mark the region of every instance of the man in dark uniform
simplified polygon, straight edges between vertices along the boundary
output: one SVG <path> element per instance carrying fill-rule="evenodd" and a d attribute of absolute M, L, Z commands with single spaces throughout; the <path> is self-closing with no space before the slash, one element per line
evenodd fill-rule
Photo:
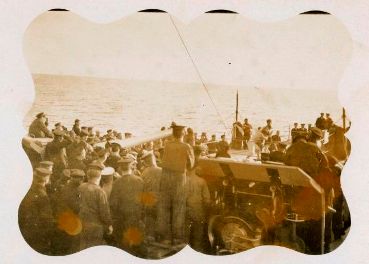
<path fill-rule="evenodd" d="M 156 230 L 157 212 L 158 204 L 160 197 L 160 182 L 162 171 L 162 169 L 157 166 L 156 161 L 155 155 L 151 152 L 148 151 L 142 155 L 141 159 L 145 167 L 142 174 L 142 178 L 144 183 L 143 203 L 144 207 L 145 231 L 145 237 L 149 240 L 153 240 L 156 235 Z"/>
<path fill-rule="evenodd" d="M 141 220 L 142 218 L 142 211 L 143 207 L 141 201 L 141 197 L 143 190 L 143 180 L 134 174 L 132 169 L 134 161 L 132 158 L 124 157 L 119 161 L 119 172 L 121 177 L 114 182 L 110 197 L 110 205 L 114 228 L 114 236 L 118 247 L 122 248 L 136 256 L 140 254 L 140 247 L 143 239 L 144 231 L 143 225 Z"/>
<path fill-rule="evenodd" d="M 308 138 L 308 142 L 309 142 L 313 143 L 317 145 L 317 142 L 323 138 L 323 133 L 321 129 L 316 127 L 312 127 L 310 130 L 310 132 Z"/>
<path fill-rule="evenodd" d="M 320 113 L 320 117 L 317 118 L 315 123 L 315 127 L 316 127 L 322 130 L 326 129 L 326 120 L 324 116 L 324 113 Z"/>
<path fill-rule="evenodd" d="M 35 250 L 40 253 L 48 255 L 52 254 L 51 245 L 51 239 L 53 235 L 55 226 L 54 220 L 50 203 L 45 187 L 49 180 L 51 172 L 50 170 L 43 168 L 36 168 L 34 172 L 32 186 L 20 204 L 18 215 L 18 219 L 20 230 L 26 242 Z"/>
<path fill-rule="evenodd" d="M 288 148 L 286 152 L 285 163 L 287 165 L 300 167 L 304 171 L 313 178 L 316 177 L 323 168 L 327 168 L 328 162 L 325 156 L 319 148 L 314 144 L 308 143 L 306 139 L 306 135 L 300 133 L 296 135 L 294 143 Z"/>
<path fill-rule="evenodd" d="M 33 137 L 40 138 L 42 138 L 47 137 L 52 138 L 53 136 L 51 132 L 47 127 L 45 123 L 46 121 L 46 115 L 42 112 L 36 115 L 36 119 L 32 122 L 29 128 L 29 135 Z"/>
<path fill-rule="evenodd" d="M 271 119 L 267 119 L 266 122 L 267 123 L 266 126 L 264 126 L 261 130 L 262 134 L 268 139 L 265 141 L 269 142 L 271 141 L 272 131 L 273 133 L 272 128 L 272 121 Z"/>
<path fill-rule="evenodd" d="M 224 157 L 229 158 L 231 157 L 229 153 L 228 152 L 230 148 L 228 143 L 225 138 L 225 135 L 222 135 L 221 137 L 221 141 L 218 142 L 216 157 Z"/>
<path fill-rule="evenodd" d="M 329 113 L 326 113 L 326 129 L 329 130 L 334 123 L 332 119 L 333 118 L 331 118 Z"/>
<path fill-rule="evenodd" d="M 106 244 L 104 238 L 104 234 L 110 235 L 113 230 L 112 223 L 108 201 L 105 193 L 99 185 L 101 178 L 101 170 L 89 169 L 87 173 L 88 182 L 81 184 L 78 189 L 81 198 L 79 216 L 82 222 L 82 228 L 80 244 L 80 248 L 81 250 L 89 247 Z"/>
<path fill-rule="evenodd" d="M 243 148 L 246 149 L 247 149 L 247 144 L 249 141 L 251 137 L 252 131 L 252 125 L 249 123 L 247 118 L 245 119 L 244 120 L 243 129 L 244 133 L 243 138 Z"/>
<path fill-rule="evenodd" d="M 321 236 L 320 229 L 322 220 L 321 215 L 322 209 L 319 208 L 320 202 L 320 198 L 308 188 L 304 188 L 295 194 L 294 212 L 303 214 L 307 220 L 302 224 L 298 230 L 299 235 L 303 238 L 308 248 L 310 254 L 320 254 L 321 252 L 320 246 Z M 326 157 L 315 143 L 307 142 L 305 133 L 298 133 L 292 145 L 287 149 L 285 159 L 285 165 L 296 166 L 300 168 L 304 171 L 311 177 L 316 180 L 320 177 L 321 173 L 328 169 L 328 162 Z"/>
<path fill-rule="evenodd" d="M 301 123 L 300 126 L 299 131 L 303 133 L 307 133 L 307 130 L 304 123 Z"/>
<path fill-rule="evenodd" d="M 101 176 L 100 187 L 102 188 L 106 195 L 109 202 L 111 192 L 112 190 L 113 182 L 115 174 L 115 169 L 111 167 L 105 167 L 101 172 Z"/>
<path fill-rule="evenodd" d="M 62 172 L 66 167 L 67 169 L 67 159 L 65 149 L 72 142 L 68 136 L 65 136 L 65 132 L 62 130 L 55 130 L 54 133 L 54 139 L 46 145 L 45 152 L 45 159 L 53 162 L 54 163 L 53 170 L 53 174 L 51 179 L 51 183 L 53 186 L 60 177 Z"/>
<path fill-rule="evenodd" d="M 163 244 L 182 245 L 185 241 L 185 221 L 186 199 L 185 193 L 186 175 L 186 171 L 194 166 L 194 155 L 192 147 L 186 143 L 183 142 L 184 132 L 184 127 L 176 125 L 172 127 L 173 131 L 173 140 L 167 142 L 165 146 L 161 165 L 163 170 L 161 180 L 160 193 L 161 191 L 161 199 L 159 205 L 158 217 L 159 231 L 160 232 Z"/>
<path fill-rule="evenodd" d="M 200 252 L 204 252 L 208 243 L 206 243 L 205 229 L 207 221 L 206 217 L 207 215 L 207 210 L 210 204 L 210 195 L 208 187 L 206 181 L 198 175 L 202 168 L 197 166 L 198 160 L 201 155 L 201 147 L 197 146 L 194 148 L 194 152 L 196 163 L 193 169 L 187 172 L 187 185 L 186 194 L 187 198 L 186 202 L 187 208 L 186 217 L 188 232 L 188 240 L 191 247 L 195 250 Z"/>
<path fill-rule="evenodd" d="M 278 130 L 277 129 L 276 134 L 272 135 L 271 140 L 272 138 L 272 142 L 276 143 L 281 142 L 280 131 Z"/>
<path fill-rule="evenodd" d="M 68 164 L 70 169 L 76 169 L 85 170 L 86 166 L 86 162 L 87 153 L 89 153 L 93 151 L 93 149 L 89 144 L 85 142 L 80 139 L 80 136 L 76 136 L 74 142 L 69 145 L 66 147 L 66 151 L 68 159 Z"/>
<path fill-rule="evenodd" d="M 118 166 L 118 161 L 121 159 L 120 152 L 121 147 L 120 146 L 118 143 L 112 143 L 111 146 L 111 152 L 105 162 L 105 164 L 106 166 L 114 168 L 117 172 Z"/>
<path fill-rule="evenodd" d="M 293 141 L 299 130 L 298 127 L 298 123 L 296 122 L 295 121 L 294 126 L 291 130 L 291 135 L 292 141 Z"/>
<path fill-rule="evenodd" d="M 83 170 L 76 169 L 72 169 L 70 172 L 70 181 L 59 191 L 57 203 L 56 208 L 56 220 L 58 224 L 58 228 L 56 236 L 54 240 L 54 247 L 58 249 L 57 255 L 71 254 L 79 251 L 80 233 L 82 226 L 82 224 L 78 216 L 80 208 L 80 200 L 78 188 L 84 180 L 85 174 Z"/>
<path fill-rule="evenodd" d="M 81 120 L 77 119 L 75 121 L 72 129 L 77 136 L 79 136 L 81 132 L 80 125 L 80 121 Z"/>

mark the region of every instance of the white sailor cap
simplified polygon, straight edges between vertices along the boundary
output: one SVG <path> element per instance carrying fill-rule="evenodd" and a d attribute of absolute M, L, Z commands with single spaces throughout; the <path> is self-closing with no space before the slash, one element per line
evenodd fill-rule
<path fill-rule="evenodd" d="M 106 167 L 102 170 L 101 175 L 102 176 L 108 176 L 113 175 L 115 171 L 114 168 L 110 167 Z"/>

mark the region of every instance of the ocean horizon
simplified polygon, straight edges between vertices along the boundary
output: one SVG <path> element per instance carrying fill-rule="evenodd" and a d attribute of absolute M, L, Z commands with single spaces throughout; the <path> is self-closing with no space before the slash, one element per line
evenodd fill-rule
<path fill-rule="evenodd" d="M 274 130 L 280 130 L 283 137 L 287 138 L 289 131 L 294 122 L 309 124 L 313 124 L 321 112 L 330 113 L 335 122 L 341 123 L 342 107 L 338 101 L 337 91 L 333 90 L 293 89 L 233 86 L 206 84 L 208 94 L 201 83 L 184 83 L 138 80 L 111 79 L 80 76 L 33 74 L 35 89 L 35 99 L 33 105 L 24 118 L 24 125 L 27 129 L 37 113 L 45 111 L 49 120 L 49 128 L 53 128 L 56 122 L 60 122 L 70 130 L 76 118 L 81 119 L 81 126 L 92 126 L 103 133 L 110 128 L 122 132 L 130 132 L 137 136 L 149 134 L 159 130 L 163 126 L 168 127 L 172 121 L 191 127 L 198 133 L 205 132 L 209 134 L 230 134 L 232 124 L 235 120 L 236 98 L 237 90 L 239 94 L 239 122 L 247 117 L 254 128 L 265 125 L 265 119 L 272 118 Z"/>

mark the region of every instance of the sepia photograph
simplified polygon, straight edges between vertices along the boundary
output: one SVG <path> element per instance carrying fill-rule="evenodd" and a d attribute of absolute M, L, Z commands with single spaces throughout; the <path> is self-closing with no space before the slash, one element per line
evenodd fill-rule
<path fill-rule="evenodd" d="M 111 23 L 97 24 L 65 9 L 54 9 L 45 12 L 35 18 L 24 33 L 23 52 L 34 84 L 35 98 L 22 123 L 28 134 L 19 139 L 33 169 L 32 183 L 18 208 L 18 225 L 23 238 L 31 248 L 44 255 L 65 256 L 96 246 L 106 245 L 121 249 L 142 259 L 161 259 L 174 255 L 188 245 L 195 251 L 212 256 L 237 254 L 263 245 L 281 246 L 309 255 L 320 255 L 332 252 L 343 243 L 351 228 L 350 210 L 341 187 L 341 172 L 351 153 L 351 143 L 345 135 L 351 128 L 350 117 L 338 99 L 338 85 L 352 54 L 353 41 L 345 26 L 333 14 L 317 11 L 307 12 L 276 22 L 258 22 L 228 10 L 207 11 L 187 25 L 166 11 L 152 9 L 142 10 Z"/>

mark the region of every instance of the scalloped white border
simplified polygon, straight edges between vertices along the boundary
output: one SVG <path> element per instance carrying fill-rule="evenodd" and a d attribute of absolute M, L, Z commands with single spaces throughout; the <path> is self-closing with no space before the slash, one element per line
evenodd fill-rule
<path fill-rule="evenodd" d="M 27 158 L 20 146 L 20 139 L 25 133 L 22 123 L 23 118 L 33 100 L 34 94 L 33 83 L 22 53 L 23 35 L 27 27 L 36 16 L 51 8 L 66 8 L 85 18 L 98 23 L 108 23 L 143 9 L 153 8 L 164 10 L 186 23 L 209 10 L 222 9 L 232 10 L 254 20 L 265 22 L 271 22 L 286 19 L 305 11 L 320 10 L 333 14 L 346 26 L 354 42 L 352 59 L 345 72 L 340 84 L 338 94 L 341 104 L 345 106 L 353 122 L 349 136 L 353 146 L 353 152 L 344 169 L 343 181 L 342 185 L 350 206 L 353 224 L 349 236 L 341 246 L 332 253 L 322 256 L 308 256 L 279 247 L 261 247 L 233 256 L 219 257 L 200 255 L 188 247 L 174 256 L 160 261 L 158 263 L 203 263 L 207 262 L 214 263 L 284 263 L 369 263 L 369 230 L 368 226 L 369 212 L 369 198 L 367 194 L 369 189 L 369 156 L 366 152 L 369 148 L 369 122 L 369 1 L 363 0 L 348 1 L 344 0 L 319 1 L 303 0 L 245 0 L 241 1 L 199 0 L 176 1 L 172 0 L 108 0 L 104 1 L 92 0 L 58 0 L 8 1 L 2 0 L 0 4 L 0 87 L 1 97 L 0 112 L 1 122 L 0 137 L 3 141 L 0 145 L 0 173 L 1 177 L 0 188 L 1 213 L 0 238 L 0 258 L 2 263 L 98 263 L 105 262 L 148 263 L 149 261 L 136 258 L 120 250 L 109 247 L 100 247 L 92 248 L 70 256 L 60 257 L 48 257 L 35 253 L 24 241 L 19 231 L 17 223 L 17 209 L 20 201 L 30 186 L 31 167 Z"/>

